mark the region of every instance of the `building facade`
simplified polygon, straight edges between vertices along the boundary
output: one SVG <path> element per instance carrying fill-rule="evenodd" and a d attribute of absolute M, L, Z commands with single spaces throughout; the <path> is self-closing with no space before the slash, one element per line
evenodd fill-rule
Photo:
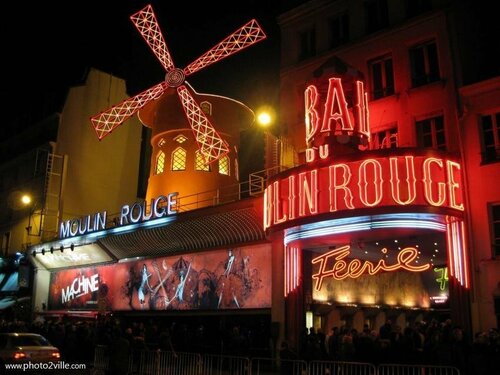
<path fill-rule="evenodd" d="M 499 122 L 498 77 L 473 78 L 467 40 L 460 37 L 468 7 L 452 1 L 338 1 L 311 0 L 279 16 L 282 41 L 280 120 L 281 137 L 270 137 L 268 143 L 280 140 L 266 159 L 278 163 L 256 184 L 260 189 L 238 182 L 238 131 L 253 122 L 253 113 L 241 103 L 212 95 L 193 93 L 204 113 L 211 117 L 231 147 L 228 157 L 207 165 L 201 159 L 180 107 L 168 91 L 138 114 L 142 122 L 153 130 L 147 200 L 135 198 L 139 149 L 139 127 L 127 123 L 100 143 L 93 136 L 87 118 L 115 103 L 83 88 L 73 91 L 74 104 L 100 97 L 89 110 L 76 104 L 65 110 L 79 126 L 60 128 L 55 153 L 73 156 L 65 163 L 56 236 L 28 246 L 28 253 L 36 268 L 34 299 L 35 312 L 58 315 L 111 313 L 137 317 L 216 319 L 240 318 L 264 324 L 263 337 L 271 336 L 275 345 L 283 339 L 299 348 L 301 331 L 310 326 L 328 333 L 334 326 L 378 330 L 389 320 L 402 327 L 421 321 L 448 319 L 472 332 L 497 326 L 499 313 L 498 264 L 499 219 L 498 162 Z M 88 83 L 103 84 L 100 73 L 94 72 Z M 73 145 L 74 139 L 82 142 L 81 150 Z M 109 169 L 99 169 L 109 161 Z"/>
<path fill-rule="evenodd" d="M 492 41 L 488 24 L 475 34 L 470 27 L 483 8 L 452 1 L 401 2 L 397 1 L 308 1 L 281 15 L 279 19 L 282 38 L 281 85 L 281 121 L 294 146 L 301 166 L 276 177 L 267 186 L 267 231 L 284 238 L 287 325 L 297 334 L 305 324 L 329 332 L 332 327 L 345 325 L 361 330 L 365 327 L 378 330 L 387 319 L 402 327 L 421 321 L 452 319 L 453 323 L 475 332 L 498 326 L 498 262 L 495 257 L 497 238 L 495 209 L 500 190 L 492 183 L 481 183 L 499 175 L 496 153 L 497 71 L 472 59 L 488 52 L 473 44 L 475 36 Z M 400 261 L 413 252 L 415 269 L 402 267 Z M 422 171 L 424 200 L 419 203 L 419 176 Z M 444 165 L 453 166 L 442 181 L 438 176 Z M 419 158 L 424 158 L 422 166 L 437 163 L 438 169 L 417 166 Z M 297 343 L 300 339 L 292 334 L 291 341 Z M 484 47 L 488 44 L 483 39 L 479 44 Z"/>
<path fill-rule="evenodd" d="M 1 181 L 2 189 L 0 232 L 2 239 L 2 255 L 7 258 L 16 257 L 16 253 L 26 256 L 32 246 L 50 241 L 59 236 L 59 222 L 68 218 L 87 214 L 98 207 L 117 213 L 122 202 L 136 200 L 141 138 L 141 128 L 135 119 L 129 126 L 117 131 L 114 138 L 100 142 L 96 140 L 88 121 L 89 117 L 111 101 L 118 101 L 126 97 L 125 80 L 91 68 L 85 76 L 85 81 L 69 89 L 60 107 L 56 104 L 55 113 L 34 124 L 21 124 L 25 130 L 4 140 L 2 147 Z M 48 277 L 47 271 L 34 261 L 34 273 L 24 277 L 22 288 L 29 291 L 36 287 L 38 278 Z M 33 302 L 34 311 L 43 311 L 42 302 Z M 30 197 L 30 201 L 22 202 L 22 196 Z"/>

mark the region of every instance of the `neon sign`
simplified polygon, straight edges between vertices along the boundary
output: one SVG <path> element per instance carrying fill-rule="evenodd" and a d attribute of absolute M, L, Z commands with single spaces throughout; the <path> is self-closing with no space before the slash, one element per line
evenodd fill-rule
<path fill-rule="evenodd" d="M 366 273 L 370 275 L 374 275 L 380 272 L 384 271 L 388 272 L 400 270 L 405 270 L 413 272 L 420 272 L 428 270 L 431 266 L 430 264 L 418 265 L 410 264 L 418 258 L 418 250 L 410 246 L 399 251 L 396 262 L 390 265 L 386 264 L 385 260 L 381 259 L 375 264 L 367 260 L 353 259 L 349 261 L 343 260 L 350 255 L 350 246 L 346 245 L 339 248 L 332 250 L 313 259 L 312 264 L 319 264 L 319 271 L 311 277 L 316 280 L 315 287 L 316 292 L 321 290 L 324 278 L 329 277 L 339 281 L 349 277 L 355 279 Z M 387 253 L 387 249 L 383 248 L 382 252 L 383 256 Z"/>
<path fill-rule="evenodd" d="M 149 211 L 145 201 L 136 202 L 132 205 L 123 205 L 120 212 L 119 220 L 113 224 L 116 226 L 124 226 L 124 225 L 147 221 L 171 215 L 177 213 L 177 192 L 171 193 L 167 196 L 162 195 L 154 199 L 152 198 Z M 59 234 L 59 239 L 96 232 L 107 228 L 107 212 L 105 211 L 83 217 L 71 219 L 60 223 Z"/>
<path fill-rule="evenodd" d="M 305 104 L 306 143 L 308 147 L 306 150 L 306 162 L 313 162 L 318 155 L 320 159 L 326 159 L 329 155 L 331 150 L 328 144 L 322 144 L 324 137 L 331 135 L 343 135 L 354 136 L 356 133 L 359 138 L 367 140 L 370 136 L 369 123 L 369 116 L 367 96 L 364 89 L 364 85 L 362 81 L 355 81 L 353 88 L 354 94 L 352 99 L 355 103 L 351 111 L 349 112 L 348 103 L 344 94 L 341 78 L 333 77 L 328 80 L 328 86 L 322 120 L 320 116 L 320 96 L 317 87 L 313 85 L 309 85 L 304 92 Z"/>
<path fill-rule="evenodd" d="M 368 104 L 362 81 L 354 81 L 346 90 L 352 96 L 346 99 L 341 78 L 333 77 L 328 80 L 324 108 L 321 107 L 319 89 L 313 85 L 309 85 L 304 92 L 306 141 L 305 160 L 310 166 L 302 166 L 295 169 L 285 177 L 276 179 L 267 186 L 264 196 L 264 229 L 310 216 L 329 213 L 337 213 L 341 211 L 389 206 L 429 206 L 463 211 L 461 164 L 452 160 L 448 160 L 442 152 L 415 152 L 411 155 L 378 156 L 375 152 L 370 153 L 370 157 L 360 160 L 351 159 L 334 162 L 331 157 L 333 136 L 358 137 L 357 148 L 363 150 L 370 135 Z M 351 109 L 347 103 L 353 103 Z"/>
<path fill-rule="evenodd" d="M 444 291 L 445 290 L 449 280 L 448 277 L 448 268 L 446 267 L 438 267 L 440 268 L 435 268 L 434 271 L 435 272 L 439 274 L 439 277 L 434 280 L 439 284 L 440 291 Z"/>
<path fill-rule="evenodd" d="M 439 157 L 429 156 L 417 155 L 412 156 L 404 155 L 388 157 L 373 157 L 362 160 L 333 163 L 312 169 L 300 170 L 276 181 L 267 186 L 264 196 L 264 228 L 323 213 L 336 213 L 341 211 L 375 207 L 416 205 L 421 206 L 431 206 L 463 211 L 461 176 L 461 167 L 459 163 Z"/>

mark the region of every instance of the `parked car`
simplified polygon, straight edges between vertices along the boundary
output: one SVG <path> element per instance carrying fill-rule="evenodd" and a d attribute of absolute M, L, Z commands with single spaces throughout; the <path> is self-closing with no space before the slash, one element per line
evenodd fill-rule
<path fill-rule="evenodd" d="M 60 361 L 60 354 L 59 349 L 51 345 L 47 339 L 41 335 L 33 333 L 0 333 L 0 374 L 4 369 L 4 363 L 21 363 L 28 362 L 35 363 L 55 361 Z"/>

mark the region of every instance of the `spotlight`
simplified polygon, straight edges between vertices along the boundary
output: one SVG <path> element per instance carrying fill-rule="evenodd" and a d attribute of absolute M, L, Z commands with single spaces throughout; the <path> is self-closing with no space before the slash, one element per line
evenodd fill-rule
<path fill-rule="evenodd" d="M 71 252 L 72 251 L 74 251 L 74 247 L 75 247 L 73 243 L 70 245 Z"/>
<path fill-rule="evenodd" d="M 32 256 L 35 257 L 36 257 L 36 253 L 37 254 L 35 249 L 34 251 L 33 249 Z"/>
<path fill-rule="evenodd" d="M 60 247 L 60 251 L 63 252 L 64 251 L 64 247 L 62 244 Z"/>
<path fill-rule="evenodd" d="M 53 254 L 54 250 L 54 249 L 52 246 L 50 249 L 50 253 Z"/>
<path fill-rule="evenodd" d="M 42 249 L 41 252 L 43 256 L 45 253 L 45 249 Z"/>

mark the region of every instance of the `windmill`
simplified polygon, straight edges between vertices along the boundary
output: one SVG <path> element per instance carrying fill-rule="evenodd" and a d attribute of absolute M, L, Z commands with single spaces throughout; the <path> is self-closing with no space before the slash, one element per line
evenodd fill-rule
<path fill-rule="evenodd" d="M 151 5 L 148 5 L 130 17 L 132 21 L 166 71 L 165 80 L 131 98 L 125 100 L 91 118 L 92 124 L 100 141 L 107 135 L 142 108 L 152 101 L 160 98 L 167 89 L 172 88 L 176 90 L 197 144 L 206 164 L 209 164 L 221 158 L 229 152 L 229 147 L 226 141 L 220 136 L 191 93 L 185 80 L 190 75 L 216 62 L 240 51 L 266 38 L 265 34 L 255 19 L 248 22 L 184 68 L 180 69 L 175 66 L 160 29 Z"/>

